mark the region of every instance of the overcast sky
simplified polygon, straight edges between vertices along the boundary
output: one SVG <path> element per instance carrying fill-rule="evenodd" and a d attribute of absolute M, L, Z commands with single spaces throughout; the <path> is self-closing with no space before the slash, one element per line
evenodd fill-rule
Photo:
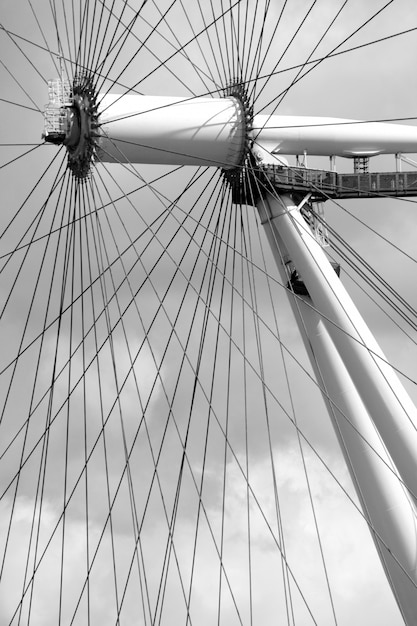
<path fill-rule="evenodd" d="M 90 180 L 77 187 L 66 170 L 66 152 L 53 146 L 40 146 L 48 79 L 57 76 L 58 41 L 54 21 L 58 22 L 64 72 L 72 72 L 80 19 L 79 4 L 36 0 L 2 0 L 0 11 L 0 107 L 1 211 L 2 401 L 0 536 L 1 553 L 0 624 L 27 624 L 29 609 L 32 626 L 67 624 L 116 624 L 119 605 L 121 624 L 186 624 L 186 603 L 190 600 L 190 624 L 255 624 L 330 624 L 395 626 L 403 624 L 364 521 L 297 328 L 254 209 L 222 201 L 221 178 L 214 170 L 96 164 Z M 275 113 L 380 120 L 414 117 L 417 91 L 415 76 L 416 30 L 366 47 L 361 45 L 417 27 L 415 0 L 316 0 L 291 0 L 281 13 L 284 2 L 235 2 L 233 21 L 203 33 L 180 54 L 175 52 L 227 8 L 228 2 L 178 0 L 162 20 L 172 2 L 150 0 L 127 31 L 140 2 L 115 1 L 110 19 L 108 0 L 84 15 L 90 52 L 83 57 L 87 66 L 110 46 L 111 52 L 101 69 L 100 87 L 121 94 L 129 88 L 144 94 L 190 96 L 213 92 L 233 74 L 226 59 L 240 27 L 240 43 L 256 74 L 267 77 L 275 68 L 283 70 L 334 51 L 359 48 L 324 61 L 288 91 Z M 328 221 L 415 309 L 415 201 L 378 199 L 324 205 Z M 394 324 L 368 296 L 369 288 L 342 262 L 342 279 L 413 398 L 417 402 L 415 332 L 394 314 Z M 297 69 L 258 80 L 255 111 L 274 112 L 275 99 L 297 75 Z M 395 168 L 394 158 L 371 161 L 372 170 Z M 257 40 L 266 54 L 265 63 L 255 58 Z M 337 169 L 351 171 L 352 163 L 339 159 Z"/>

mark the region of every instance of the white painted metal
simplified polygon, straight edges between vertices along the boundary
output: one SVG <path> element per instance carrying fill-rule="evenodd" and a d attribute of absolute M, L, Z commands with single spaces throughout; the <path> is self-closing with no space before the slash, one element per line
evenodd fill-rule
<path fill-rule="evenodd" d="M 274 197 L 270 194 L 264 204 L 260 205 L 261 217 L 263 222 L 270 220 L 273 227 L 283 240 L 291 258 L 304 281 L 315 305 L 323 317 L 327 328 L 360 394 L 363 401 L 396 465 L 401 476 L 411 493 L 417 496 L 417 410 L 355 306 L 327 259 L 322 249 L 313 237 L 297 207 L 289 196 Z"/>
<path fill-rule="evenodd" d="M 229 169 L 239 163 L 245 139 L 245 127 L 242 107 L 235 98 L 182 98 L 111 94 L 104 96 L 99 96 L 101 129 L 104 135 L 100 140 L 100 148 L 99 159 L 106 162 L 157 163 L 179 165 L 213 165 Z"/>
<path fill-rule="evenodd" d="M 103 136 L 100 143 L 102 149 L 99 155 L 99 160 L 112 162 L 151 163 L 197 165 L 213 165 L 230 169 L 239 163 L 245 139 L 245 125 L 243 108 L 235 98 L 181 98 L 152 96 L 107 94 L 98 97 Z M 256 115 L 254 119 L 254 129 L 250 135 L 255 139 L 254 151 L 263 156 L 273 153 L 276 159 L 286 155 L 304 154 L 351 157 L 390 153 L 417 153 L 417 127 L 396 124 L 368 123 L 330 118 Z"/>
<path fill-rule="evenodd" d="M 417 538 L 415 509 L 397 476 L 395 468 L 345 366 L 344 362 L 333 342 L 323 320 L 312 306 L 310 297 L 298 297 L 288 290 L 291 305 L 320 387 L 327 405 L 330 416 L 366 518 L 369 522 L 374 541 L 398 604 L 407 625 L 412 626 L 417 623 Z M 289 280 L 282 260 L 288 258 L 288 253 L 277 229 L 274 219 L 268 219 L 268 207 L 261 200 L 258 209 L 284 285 Z"/>
<path fill-rule="evenodd" d="M 355 156 L 371 156 L 379 154 L 394 154 L 399 152 L 410 153 L 417 152 L 417 126 L 370 122 L 364 122 L 344 119 L 296 116 L 280 116 L 256 115 L 254 121 L 253 135 L 256 139 L 256 144 L 273 154 L 292 155 L 301 155 L 305 153 L 313 155 L 354 157 Z"/>

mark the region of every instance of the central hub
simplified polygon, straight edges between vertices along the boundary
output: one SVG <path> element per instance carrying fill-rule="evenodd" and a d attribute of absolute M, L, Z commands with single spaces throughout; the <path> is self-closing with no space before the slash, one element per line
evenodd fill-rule
<path fill-rule="evenodd" d="M 49 102 L 45 110 L 45 131 L 43 136 L 46 142 L 53 143 L 57 145 L 65 145 L 68 153 L 68 166 L 76 179 L 83 180 L 89 177 L 92 165 L 95 159 L 97 150 L 97 140 L 100 135 L 98 131 L 99 126 L 96 97 L 92 75 L 85 73 L 76 75 L 72 85 L 65 79 L 56 79 L 49 81 Z"/>
<path fill-rule="evenodd" d="M 247 189 L 245 192 L 246 181 L 248 170 L 253 161 L 252 150 L 253 141 L 251 136 L 251 132 L 253 128 L 253 120 L 254 114 L 246 86 L 241 81 L 233 81 L 224 88 L 223 92 L 225 98 L 233 98 L 239 105 L 241 118 L 240 122 L 244 129 L 244 141 L 242 144 L 241 153 L 236 166 L 231 169 L 223 169 L 223 175 L 230 187 L 232 192 L 232 201 L 237 204 L 244 202 L 247 194 Z"/>

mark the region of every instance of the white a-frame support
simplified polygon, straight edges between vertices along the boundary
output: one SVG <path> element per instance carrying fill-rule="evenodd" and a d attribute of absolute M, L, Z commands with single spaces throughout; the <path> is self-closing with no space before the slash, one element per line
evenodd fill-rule
<path fill-rule="evenodd" d="M 289 280 L 283 261 L 290 258 L 308 290 L 308 295 L 299 296 L 288 290 L 292 307 L 320 386 L 324 395 L 332 421 L 383 565 L 406 624 L 410 626 L 417 623 L 417 518 L 415 505 L 417 501 L 417 411 L 346 291 L 291 196 L 268 194 L 258 202 L 258 210 L 285 286 Z"/>

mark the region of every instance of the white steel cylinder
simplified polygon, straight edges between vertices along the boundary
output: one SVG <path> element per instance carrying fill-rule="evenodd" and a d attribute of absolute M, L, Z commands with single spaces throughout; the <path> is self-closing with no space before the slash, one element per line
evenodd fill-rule
<path fill-rule="evenodd" d="M 395 472 L 395 468 L 344 364 L 321 318 L 310 304 L 311 300 L 308 296 L 298 297 L 288 291 L 291 306 L 324 399 L 354 485 L 384 569 L 406 624 L 412 626 L 417 623 L 417 539 L 415 510 Z M 282 260 L 287 258 L 287 251 L 271 220 L 265 220 L 263 225 L 283 283 L 287 283 L 288 277 Z M 265 216 L 265 210 L 260 201 L 259 207 L 261 215 Z"/>
<path fill-rule="evenodd" d="M 413 495 L 417 496 L 417 410 L 381 350 L 334 271 L 321 248 L 312 235 L 297 207 L 289 196 L 274 197 L 270 195 L 259 207 L 262 222 L 270 222 L 271 226 L 282 238 L 291 258 L 302 277 L 315 306 L 323 317 L 326 326 L 355 384 L 367 409 L 384 441 L 405 484 Z"/>
<path fill-rule="evenodd" d="M 417 622 L 417 535 L 416 524 L 417 520 L 414 508 L 397 476 L 392 470 L 390 460 L 361 399 L 331 338 L 324 324 L 315 311 L 301 302 L 301 313 L 316 361 L 316 366 L 325 385 L 325 389 L 331 400 L 330 413 L 366 518 L 375 532 L 371 531 L 389 582 L 407 626 L 414 626 Z"/>
<path fill-rule="evenodd" d="M 294 155 L 301 155 L 305 152 L 312 155 L 325 156 L 362 157 L 380 154 L 413 153 L 417 152 L 417 126 L 403 125 L 390 123 L 368 122 L 335 118 L 328 118 L 297 116 L 256 115 L 254 119 L 253 136 L 256 140 L 255 145 L 267 149 L 271 154 Z"/>
<path fill-rule="evenodd" d="M 184 98 L 110 94 L 98 97 L 102 136 L 99 141 L 99 160 L 109 162 L 185 165 L 213 165 L 227 169 L 236 166 L 240 161 L 244 147 L 245 137 L 245 123 L 242 105 L 234 98 Z"/>

